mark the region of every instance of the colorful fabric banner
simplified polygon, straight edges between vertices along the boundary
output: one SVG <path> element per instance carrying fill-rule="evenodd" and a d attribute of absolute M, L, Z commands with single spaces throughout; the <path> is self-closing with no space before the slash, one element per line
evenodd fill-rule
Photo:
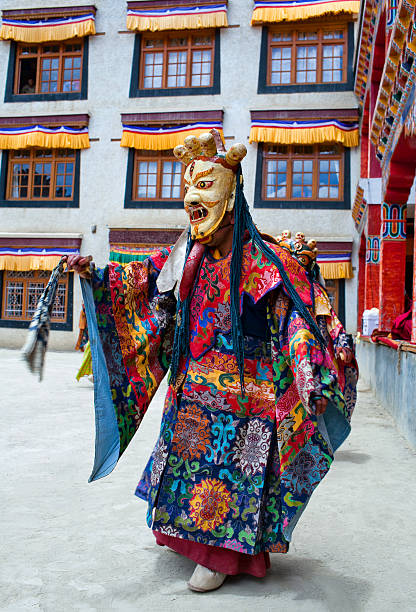
<path fill-rule="evenodd" d="M 18 271 L 43 270 L 53 270 L 58 264 L 63 255 L 75 254 L 79 253 L 79 249 L 66 247 L 58 248 L 42 248 L 30 247 L 24 248 L 0 247 L 0 270 Z"/>
<path fill-rule="evenodd" d="M 250 133 L 249 142 L 261 142 L 287 145 L 294 144 L 340 143 L 347 147 L 353 147 L 358 146 L 359 140 L 359 131 L 357 123 L 343 123 L 336 120 L 319 121 L 281 121 L 257 120 L 252 122 Z"/>
<path fill-rule="evenodd" d="M 55 148 L 82 149 L 89 148 L 89 137 L 88 126 L 81 129 L 63 126 L 55 128 L 50 128 L 39 125 L 30 126 L 7 128 L 0 127 L 0 149 L 10 150 L 21 149 L 25 149 L 30 147 Z"/>
<path fill-rule="evenodd" d="M 95 34 L 95 17 L 93 13 L 79 16 L 56 19 L 36 20 L 18 20 L 3 18 L 0 34 L 0 39 L 31 43 L 36 43 L 65 40 L 78 37 L 82 37 Z"/>
<path fill-rule="evenodd" d="M 136 246 L 110 245 L 110 262 L 125 265 L 133 261 L 143 261 L 150 256 L 154 255 L 161 250 L 161 245 Z"/>
<path fill-rule="evenodd" d="M 134 31 L 153 31 L 172 30 L 195 29 L 222 27 L 228 27 L 227 14 L 227 8 L 226 4 L 220 4 L 216 5 L 196 6 L 183 6 L 179 7 L 153 10 L 137 9 L 128 9 L 127 14 L 127 29 Z"/>
<path fill-rule="evenodd" d="M 130 125 L 123 124 L 123 133 L 120 146 L 130 148 L 150 150 L 165 150 L 172 149 L 176 146 L 183 143 L 184 138 L 188 135 L 193 135 L 198 136 L 209 131 L 214 128 L 218 130 L 223 140 L 223 135 L 222 122 L 209 121 L 211 122 L 201 122 L 184 125 L 180 125 L 168 128 Z"/>
<path fill-rule="evenodd" d="M 348 279 L 353 277 L 353 273 L 351 261 L 351 255 L 350 251 L 345 253 L 318 253 L 317 262 L 319 264 L 321 273 L 324 279 L 333 279 L 346 278 Z"/>
<path fill-rule="evenodd" d="M 251 25 L 260 25 L 264 23 L 277 23 L 283 21 L 289 21 L 304 20 L 329 14 L 337 14 L 341 13 L 358 14 L 360 6 L 360 0 L 290 0 L 286 1 L 265 0 L 261 1 L 256 1 L 252 16 Z"/>

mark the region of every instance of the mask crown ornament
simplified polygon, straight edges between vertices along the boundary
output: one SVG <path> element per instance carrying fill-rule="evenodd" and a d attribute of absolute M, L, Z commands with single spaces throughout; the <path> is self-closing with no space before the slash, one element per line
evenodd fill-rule
<path fill-rule="evenodd" d="M 233 210 L 235 200 L 236 182 L 236 173 L 240 163 L 247 153 L 245 145 L 238 143 L 233 145 L 226 152 L 218 130 L 212 130 L 199 136 L 191 135 L 186 137 L 183 144 L 175 147 L 173 153 L 186 167 L 184 176 L 185 188 L 184 206 L 190 220 L 192 239 L 208 244 L 211 240 L 213 234 L 219 227 L 224 217 L 225 213 Z"/>
<path fill-rule="evenodd" d="M 288 230 L 284 230 L 282 234 L 276 237 L 277 242 L 281 247 L 290 252 L 293 257 L 305 268 L 312 272 L 316 264 L 316 258 L 318 254 L 318 250 L 316 247 L 317 241 L 312 239 L 307 242 L 306 241 L 304 232 L 296 232 L 294 240 L 291 236 L 291 232 Z"/>

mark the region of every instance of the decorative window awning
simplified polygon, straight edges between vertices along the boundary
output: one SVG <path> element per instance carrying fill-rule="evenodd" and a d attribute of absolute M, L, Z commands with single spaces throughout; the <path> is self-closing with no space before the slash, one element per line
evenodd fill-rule
<path fill-rule="evenodd" d="M 352 249 L 352 241 L 328 242 L 322 242 L 318 240 L 317 244 L 318 250 L 317 263 L 319 264 L 321 273 L 324 279 L 348 279 L 353 277 L 353 273 L 351 261 Z"/>
<path fill-rule="evenodd" d="M 114 245 L 114 244 L 110 246 L 110 262 L 125 265 L 133 261 L 142 261 L 155 254 L 160 250 L 161 246 L 134 246 Z"/>
<path fill-rule="evenodd" d="M 321 17 L 325 15 L 333 15 L 342 13 L 347 14 L 358 15 L 360 8 L 360 0 L 285 0 L 280 1 L 272 0 L 255 1 L 251 25 L 258 25 L 274 23 L 278 23 L 282 21 L 291 21 L 304 20 L 316 17 Z"/>
<path fill-rule="evenodd" d="M 65 40 L 78 37 L 83 37 L 95 34 L 95 18 L 96 8 L 92 5 L 86 6 L 20 10 L 3 10 L 2 24 L 0 35 L 0 39 L 31 43 L 36 43 Z"/>
<path fill-rule="evenodd" d="M 81 149 L 89 148 L 88 115 L 75 115 L 77 116 L 0 118 L 0 149 L 8 150 L 23 149 L 31 147 Z"/>
<path fill-rule="evenodd" d="M 154 254 L 163 247 L 174 244 L 179 237 L 183 230 L 179 229 L 111 229 L 109 237 L 110 247 L 110 262 L 119 263 L 124 266 L 132 261 L 141 261 Z"/>
<path fill-rule="evenodd" d="M 344 123 L 337 120 L 293 121 L 287 121 L 253 120 L 251 126 L 249 142 L 261 142 L 285 145 L 304 145 L 324 143 L 339 143 L 346 147 L 354 147 L 358 146 L 359 140 L 359 132 L 358 123 Z"/>
<path fill-rule="evenodd" d="M 183 143 L 184 138 L 190 134 L 198 136 L 214 128 L 218 130 L 223 139 L 222 117 L 223 111 L 202 111 L 193 113 L 146 113 L 134 115 L 122 115 L 122 121 L 123 133 L 120 146 L 131 148 L 149 150 L 167 150 Z"/>
<path fill-rule="evenodd" d="M 324 279 L 339 279 L 344 278 L 348 279 L 353 277 L 353 274 L 351 260 L 351 253 L 323 253 L 317 255 L 317 263 L 319 264 L 321 273 Z"/>
<path fill-rule="evenodd" d="M 214 28 L 228 26 L 227 15 L 227 3 L 209 0 L 169 0 L 162 2 L 153 0 L 142 2 L 128 2 L 127 19 L 127 29 L 133 31 L 154 31 Z"/>
<path fill-rule="evenodd" d="M 5 238 L 0 236 L 0 270 L 18 271 L 43 270 L 51 270 L 56 266 L 63 255 L 79 253 L 81 242 L 81 237 L 65 238 L 32 238 L 28 236 L 22 237 L 9 237 Z"/>

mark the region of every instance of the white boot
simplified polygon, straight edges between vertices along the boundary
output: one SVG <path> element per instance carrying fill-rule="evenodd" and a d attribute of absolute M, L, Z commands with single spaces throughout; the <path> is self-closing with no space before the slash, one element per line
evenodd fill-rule
<path fill-rule="evenodd" d="M 227 575 L 222 573 L 213 571 L 203 566 L 198 564 L 195 569 L 188 583 L 188 589 L 199 592 L 205 592 L 217 589 L 224 583 Z"/>

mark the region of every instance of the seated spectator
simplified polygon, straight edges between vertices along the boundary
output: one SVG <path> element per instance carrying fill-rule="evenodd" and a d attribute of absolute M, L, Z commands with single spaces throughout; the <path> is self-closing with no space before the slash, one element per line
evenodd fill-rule
<path fill-rule="evenodd" d="M 27 82 L 22 88 L 20 93 L 25 94 L 35 93 L 35 84 L 34 79 L 30 78 L 29 78 Z"/>

